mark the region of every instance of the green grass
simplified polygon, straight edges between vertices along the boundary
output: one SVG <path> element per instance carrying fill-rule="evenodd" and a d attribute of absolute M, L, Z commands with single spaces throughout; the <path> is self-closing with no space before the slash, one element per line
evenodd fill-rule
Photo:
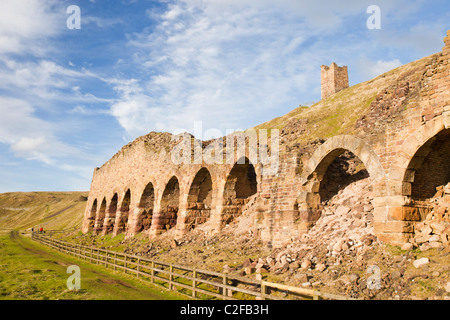
<path fill-rule="evenodd" d="M 126 275 L 121 272 L 114 273 L 101 266 L 93 265 L 76 258 L 63 255 L 36 242 L 24 237 L 13 238 L 3 234 L 0 238 L 0 254 L 2 258 L 0 264 L 0 299 L 13 300 L 57 300 L 61 299 L 76 300 L 145 300 L 187 299 L 176 292 L 171 292 L 159 289 L 130 275 Z M 81 291 L 72 291 L 67 288 L 67 280 L 70 275 L 66 273 L 69 265 L 78 265 L 81 270 Z"/>
<path fill-rule="evenodd" d="M 426 64 L 430 62 L 436 55 L 431 55 L 421 59 L 394 69 L 368 81 L 354 85 L 316 103 L 309 107 L 301 106 L 282 116 L 270 120 L 255 127 L 254 129 L 282 129 L 293 119 L 308 119 L 305 132 L 289 143 L 306 143 L 320 138 L 325 139 L 342 134 L 351 134 L 355 133 L 355 125 L 358 119 L 363 115 L 367 113 L 371 104 L 379 93 L 390 86 L 395 86 L 400 79 L 408 78 L 410 82 L 418 81 Z"/>

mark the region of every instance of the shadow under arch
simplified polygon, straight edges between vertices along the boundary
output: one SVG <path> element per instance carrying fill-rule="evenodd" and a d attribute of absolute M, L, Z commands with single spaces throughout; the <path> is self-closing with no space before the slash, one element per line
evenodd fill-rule
<path fill-rule="evenodd" d="M 134 232 L 137 233 L 149 230 L 152 224 L 153 213 L 155 202 L 155 190 L 152 182 L 149 182 L 142 193 L 139 203 L 138 208 L 139 210 Z"/>
<path fill-rule="evenodd" d="M 113 198 L 112 198 L 108 208 L 107 212 L 103 229 L 103 234 L 109 234 L 113 232 L 115 222 L 118 203 L 118 194 L 114 192 Z"/>
<path fill-rule="evenodd" d="M 116 226 L 115 226 L 113 234 L 116 235 L 126 232 L 127 230 L 129 215 L 131 200 L 131 190 L 127 189 L 121 203 L 119 210 L 119 212 L 116 218 Z"/>
<path fill-rule="evenodd" d="M 153 216 L 152 223 L 152 228 L 154 233 L 158 234 L 169 230 L 175 227 L 177 223 L 179 207 L 180 199 L 180 186 L 178 178 L 176 176 L 172 176 L 166 185 L 160 201 L 160 208 L 158 213 Z"/>
<path fill-rule="evenodd" d="M 347 180 L 337 186 L 342 188 L 349 183 L 361 178 L 369 178 L 375 197 L 381 197 L 383 186 L 385 183 L 386 175 L 378 157 L 371 147 L 360 138 L 349 135 L 340 135 L 328 139 L 325 143 L 318 147 L 306 164 L 302 175 L 304 182 L 302 189 L 294 205 L 294 212 L 296 212 L 293 217 L 299 231 L 303 232 L 307 230 L 320 218 L 322 210 L 322 201 L 324 197 L 323 187 L 323 183 L 327 183 L 327 174 L 331 165 L 338 159 L 344 157 L 355 157 L 361 164 L 366 172 L 362 171 L 353 177 L 350 175 Z"/>
<path fill-rule="evenodd" d="M 187 201 L 185 221 L 184 220 L 186 232 L 193 229 L 197 226 L 206 222 L 210 218 L 212 202 L 213 184 L 210 172 L 206 167 L 202 167 L 196 174 L 190 186 Z"/>
<path fill-rule="evenodd" d="M 243 157 L 236 162 L 229 173 L 226 180 L 223 195 L 223 200 L 221 218 L 221 227 L 232 222 L 234 219 L 242 214 L 243 207 L 249 202 L 250 197 L 256 194 L 258 190 L 258 186 L 257 177 L 254 165 L 249 160 L 247 157 Z"/>

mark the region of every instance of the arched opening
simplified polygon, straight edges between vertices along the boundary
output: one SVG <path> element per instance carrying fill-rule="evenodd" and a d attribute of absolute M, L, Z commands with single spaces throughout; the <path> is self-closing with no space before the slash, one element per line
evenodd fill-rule
<path fill-rule="evenodd" d="M 320 185 L 319 192 L 321 203 L 324 204 L 328 202 L 332 197 L 336 195 L 347 186 L 356 181 L 368 178 L 369 174 L 365 167 L 363 162 L 351 152 L 343 149 L 338 149 L 334 155 L 333 153 L 334 159 L 325 159 L 324 166 L 331 160 L 333 161 L 328 164 L 327 168 L 322 168 L 322 171 L 325 170 Z"/>
<path fill-rule="evenodd" d="M 180 188 L 178 180 L 174 175 L 169 181 L 166 186 L 162 196 L 160 208 L 159 223 L 158 221 L 159 228 L 165 231 L 169 230 L 176 226 L 179 207 Z"/>
<path fill-rule="evenodd" d="M 152 222 L 153 213 L 155 197 L 154 188 L 152 183 L 150 182 L 146 187 L 143 192 L 139 205 L 139 210 L 140 208 L 138 220 L 136 226 L 136 232 L 146 231 L 146 230 L 150 229 Z"/>
<path fill-rule="evenodd" d="M 97 199 L 95 199 L 91 207 L 88 217 L 87 226 L 87 230 L 91 231 L 94 229 L 95 221 L 97 210 Z"/>
<path fill-rule="evenodd" d="M 196 175 L 192 183 L 189 191 L 185 223 L 186 227 L 186 230 L 190 230 L 201 224 L 206 222 L 210 217 L 212 198 L 212 181 L 210 173 L 206 168 L 202 168 Z"/>
<path fill-rule="evenodd" d="M 406 171 L 403 184 L 403 189 L 404 195 L 410 195 L 412 200 L 412 205 L 420 209 L 420 218 L 424 219 L 429 211 L 430 201 L 435 195 L 438 187 L 443 186 L 450 182 L 450 129 L 444 129 L 419 148 L 410 162 Z"/>
<path fill-rule="evenodd" d="M 254 167 L 246 157 L 245 159 L 245 163 L 240 164 L 239 161 L 235 164 L 227 178 L 224 191 L 223 201 L 222 222 L 222 226 L 231 223 L 234 219 L 242 214 L 243 206 L 247 204 L 251 196 L 257 193 L 257 176 Z"/>
<path fill-rule="evenodd" d="M 107 206 L 106 198 L 104 198 L 102 202 L 99 210 L 97 214 L 96 221 L 95 233 L 99 233 L 102 232 L 103 226 L 104 221 L 106 213 L 106 204 Z"/>
<path fill-rule="evenodd" d="M 116 216 L 118 201 L 118 195 L 119 194 L 115 193 L 112 199 L 108 209 L 107 219 L 105 220 L 104 233 L 107 234 L 112 233 L 114 226 Z"/>
<path fill-rule="evenodd" d="M 130 189 L 128 189 L 122 201 L 122 203 L 120 209 L 120 217 L 118 223 L 117 230 L 116 234 L 119 234 L 125 232 L 127 226 L 129 214 L 131 198 L 131 193 Z"/>
<path fill-rule="evenodd" d="M 357 216 L 363 213 L 363 209 L 364 205 L 368 211 L 364 213 L 368 220 L 371 220 L 373 216 L 373 207 L 372 202 L 373 198 L 372 185 L 369 179 L 369 174 L 363 162 L 353 153 L 343 148 L 338 148 L 331 151 L 323 158 L 310 175 L 310 179 L 307 184 L 306 190 L 294 205 L 294 223 L 298 223 L 299 230 L 308 230 L 320 218 L 323 213 L 343 215 L 350 214 L 354 214 L 358 211 Z"/>

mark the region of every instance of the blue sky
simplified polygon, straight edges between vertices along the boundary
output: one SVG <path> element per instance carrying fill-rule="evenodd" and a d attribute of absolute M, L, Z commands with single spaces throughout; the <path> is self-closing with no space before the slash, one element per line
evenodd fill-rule
<path fill-rule="evenodd" d="M 25 191 L 54 191 L 89 190 L 93 169 L 108 160 L 125 144 L 151 131 L 177 132 L 181 129 L 192 132 L 195 124 L 201 120 L 203 131 L 213 130 L 224 135 L 227 130 L 245 129 L 282 115 L 302 104 L 320 100 L 320 65 L 334 63 L 348 66 L 350 86 L 365 81 L 393 68 L 440 51 L 449 25 L 450 7 L 448 1 L 399 1 L 271 0 L 163 0 L 157 1 L 135 0 L 1 0 L 0 9 L 0 192 Z M 369 5 L 377 5 L 381 11 L 381 30 L 367 29 L 366 22 L 370 15 L 366 11 Z M 67 7 L 74 4 L 81 9 L 81 29 L 69 29 Z"/>

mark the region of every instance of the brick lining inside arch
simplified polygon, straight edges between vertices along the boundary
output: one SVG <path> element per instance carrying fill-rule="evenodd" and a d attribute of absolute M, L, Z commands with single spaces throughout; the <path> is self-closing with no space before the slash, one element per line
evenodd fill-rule
<path fill-rule="evenodd" d="M 105 220 L 103 230 L 103 234 L 109 234 L 113 232 L 114 228 L 115 221 L 118 203 L 118 195 L 116 192 L 111 200 Z"/>
<path fill-rule="evenodd" d="M 241 163 L 239 162 L 234 165 L 227 178 L 225 185 L 223 199 L 223 208 L 221 220 L 222 226 L 232 222 L 237 217 L 241 215 L 243 206 L 248 202 L 249 197 L 257 193 L 257 181 L 255 169 L 248 159 L 245 159 L 245 163 Z"/>
<path fill-rule="evenodd" d="M 149 230 L 151 227 L 153 215 L 154 206 L 155 202 L 155 191 L 152 183 L 150 181 L 147 185 L 143 192 L 140 200 L 139 207 L 138 219 L 136 223 L 135 229 L 135 233 Z"/>
<path fill-rule="evenodd" d="M 128 221 L 130 208 L 131 198 L 131 192 L 129 188 L 125 194 L 120 207 L 120 211 L 116 218 L 115 226 L 114 231 L 114 235 L 117 235 L 126 232 L 127 230 Z"/>
<path fill-rule="evenodd" d="M 206 168 L 202 168 L 196 175 L 191 185 L 188 196 L 187 203 L 187 207 L 185 221 L 185 227 L 187 231 L 193 229 L 197 226 L 206 222 L 210 218 L 212 201 L 212 192 L 213 190 L 211 174 Z"/>

